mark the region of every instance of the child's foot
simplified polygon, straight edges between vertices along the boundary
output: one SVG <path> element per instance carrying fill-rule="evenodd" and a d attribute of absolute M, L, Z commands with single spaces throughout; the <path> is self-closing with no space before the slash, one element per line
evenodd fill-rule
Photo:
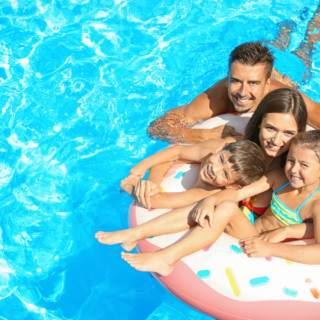
<path fill-rule="evenodd" d="M 168 276 L 173 270 L 175 264 L 169 264 L 165 256 L 159 250 L 158 252 L 152 253 L 133 254 L 127 253 L 122 252 L 121 255 L 122 259 L 128 263 L 134 268 L 139 271 L 151 272 L 155 272 L 163 276 Z"/>
<path fill-rule="evenodd" d="M 95 236 L 100 243 L 109 245 L 120 244 L 123 249 L 127 251 L 131 251 L 136 245 L 140 239 L 137 240 L 133 235 L 131 229 L 125 229 L 127 230 L 123 230 L 112 232 L 104 232 L 100 231 L 95 234 Z"/>

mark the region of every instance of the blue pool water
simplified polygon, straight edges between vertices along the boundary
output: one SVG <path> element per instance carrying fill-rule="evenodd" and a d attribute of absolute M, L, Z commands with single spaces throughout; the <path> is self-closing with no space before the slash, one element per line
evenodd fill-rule
<path fill-rule="evenodd" d="M 290 43 L 283 52 L 275 48 L 276 68 L 300 84 L 300 90 L 319 102 L 320 57 L 315 43 L 310 69 L 311 77 L 302 82 L 302 75 L 306 67 L 293 52 L 301 45 L 309 22 L 318 7 L 318 1 L 312 0 L 299 1 L 179 0 L 148 1 L 144 0 L 5 0 L 0 2 L 0 106 L 1 112 L 0 161 L 0 237 L 0 319 L 68 319 L 165 320 L 204 320 L 209 318 L 184 304 L 168 293 L 148 274 L 135 271 L 120 259 L 120 246 L 108 247 L 98 244 L 93 236 L 96 231 L 127 228 L 127 211 L 130 201 L 129 197 L 119 193 L 119 181 L 127 175 L 131 167 L 145 157 L 164 147 L 167 143 L 151 140 L 146 134 L 146 128 L 151 121 L 169 109 L 188 102 L 227 74 L 227 56 L 235 46 L 246 41 L 262 39 L 270 41 L 277 38 L 280 25 L 292 28 Z"/>

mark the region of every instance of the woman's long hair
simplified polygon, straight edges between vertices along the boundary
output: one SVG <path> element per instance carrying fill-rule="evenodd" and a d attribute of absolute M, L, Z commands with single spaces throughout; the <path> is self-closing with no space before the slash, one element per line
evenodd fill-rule
<path fill-rule="evenodd" d="M 296 91 L 292 89 L 286 88 L 282 88 L 273 91 L 265 96 L 252 116 L 246 127 L 245 132 L 245 139 L 255 142 L 260 147 L 260 142 L 259 138 L 260 128 L 257 126 L 261 125 L 263 119 L 266 114 L 271 113 L 281 113 L 292 114 L 294 117 L 298 127 L 298 132 L 304 132 L 306 128 L 307 120 L 307 111 L 305 103 L 301 95 Z M 282 159 L 281 163 L 286 160 L 287 152 L 282 155 Z"/>

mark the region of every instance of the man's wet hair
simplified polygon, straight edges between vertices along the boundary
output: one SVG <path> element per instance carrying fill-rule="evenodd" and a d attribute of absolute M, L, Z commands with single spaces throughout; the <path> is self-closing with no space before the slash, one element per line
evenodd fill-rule
<path fill-rule="evenodd" d="M 246 140 L 242 140 L 240 141 L 228 144 L 223 150 L 228 151 L 232 154 L 227 160 L 232 164 L 231 169 L 236 172 L 239 177 L 238 181 L 234 182 L 241 186 L 245 186 L 257 181 L 262 177 L 265 172 L 266 167 L 266 163 L 261 151 L 259 147 L 253 142 Z"/>
<path fill-rule="evenodd" d="M 320 163 L 320 130 L 311 130 L 313 131 L 309 131 L 297 134 L 293 139 L 292 142 L 293 145 L 296 145 L 300 147 L 308 149 L 314 152 L 316 155 Z"/>
<path fill-rule="evenodd" d="M 271 76 L 275 58 L 273 55 L 273 51 L 265 44 L 260 41 L 250 42 L 244 43 L 236 47 L 231 53 L 229 57 L 229 70 L 232 62 L 238 61 L 245 65 L 253 66 L 257 64 L 265 64 L 266 70 L 266 79 L 270 78 Z"/>

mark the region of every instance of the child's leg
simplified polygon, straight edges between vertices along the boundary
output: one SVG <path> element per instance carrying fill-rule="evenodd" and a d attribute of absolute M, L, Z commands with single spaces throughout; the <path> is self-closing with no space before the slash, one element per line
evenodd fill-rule
<path fill-rule="evenodd" d="M 130 229 L 123 230 L 112 232 L 97 232 L 95 236 L 100 243 L 104 244 L 111 245 L 119 243 L 126 251 L 131 251 L 136 245 L 139 240 L 147 238 L 153 236 L 175 233 L 186 230 L 196 225 L 192 218 L 190 213 L 196 204 L 194 204 L 189 206 L 176 209 L 169 212 L 143 224 Z"/>
<path fill-rule="evenodd" d="M 213 243 L 226 229 L 227 233 L 237 238 L 243 238 L 252 237 L 259 234 L 255 227 L 236 205 L 235 203 L 227 201 L 222 203 L 215 209 L 212 228 L 209 227 L 208 222 L 204 228 L 197 226 L 180 241 L 160 251 L 152 253 L 136 254 L 122 253 L 122 258 L 128 262 L 131 266 L 140 271 L 156 272 L 164 276 L 170 275 L 177 261 L 184 257 L 200 250 Z"/>

